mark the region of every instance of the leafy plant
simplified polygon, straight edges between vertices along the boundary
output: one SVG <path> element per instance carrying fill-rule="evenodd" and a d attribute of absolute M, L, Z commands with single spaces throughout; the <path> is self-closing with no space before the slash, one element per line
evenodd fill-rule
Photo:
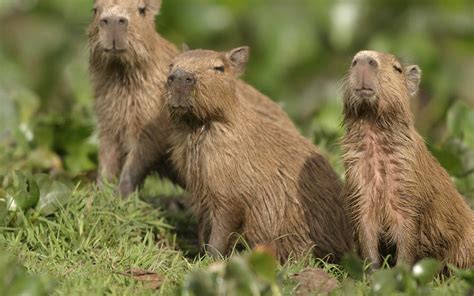
<path fill-rule="evenodd" d="M 17 213 L 23 214 L 32 209 L 38 215 L 42 215 L 46 216 L 53 213 L 70 199 L 73 191 L 65 184 L 54 180 L 47 175 L 39 174 L 34 176 L 29 173 L 25 173 L 18 171 L 14 171 L 3 178 L 2 185 L 0 189 L 0 223 L 7 225 L 15 219 Z"/>
<path fill-rule="evenodd" d="M 205 270 L 195 270 L 186 277 L 181 293 L 182 296 L 229 295 L 255 296 L 260 295 L 282 295 L 278 286 L 277 267 L 277 263 L 271 252 L 263 248 L 258 248 L 254 251 L 241 256 L 235 256 L 230 258 L 228 262 L 217 262 L 213 264 Z"/>
<path fill-rule="evenodd" d="M 3 296 L 9 296 L 23 295 L 32 296 L 46 296 L 51 294 L 53 286 L 53 282 L 46 276 L 29 275 L 26 271 L 24 267 L 20 265 L 2 250 L 0 250 L 0 290 Z"/>

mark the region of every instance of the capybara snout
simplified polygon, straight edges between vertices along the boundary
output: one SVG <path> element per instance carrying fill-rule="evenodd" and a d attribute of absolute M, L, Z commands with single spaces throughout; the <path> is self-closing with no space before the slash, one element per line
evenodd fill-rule
<path fill-rule="evenodd" d="M 127 50 L 127 31 L 129 18 L 121 15 L 107 15 L 100 18 L 99 24 L 100 24 L 102 44 L 106 52 L 119 52 Z"/>
<path fill-rule="evenodd" d="M 361 98 L 369 99 L 375 95 L 377 87 L 376 76 L 379 65 L 375 57 L 365 54 L 359 54 L 353 59 L 351 72 L 352 88 L 355 94 Z"/>
<path fill-rule="evenodd" d="M 192 107 L 192 103 L 190 97 L 196 83 L 197 79 L 195 75 L 184 70 L 178 68 L 178 69 L 171 70 L 167 80 L 167 85 L 170 94 L 168 99 L 167 104 L 171 112 L 182 110 L 187 110 Z"/>

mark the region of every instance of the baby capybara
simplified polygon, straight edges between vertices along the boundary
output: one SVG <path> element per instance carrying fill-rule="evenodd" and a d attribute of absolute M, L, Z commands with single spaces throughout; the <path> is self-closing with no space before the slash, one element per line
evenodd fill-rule
<path fill-rule="evenodd" d="M 269 244 L 273 246 L 279 259 L 284 262 L 291 255 L 298 257 L 312 248 L 316 256 L 336 262 L 351 246 L 351 234 L 344 215 L 341 182 L 327 161 L 311 143 L 294 130 L 286 129 L 259 115 L 242 96 L 237 89 L 238 76 L 243 73 L 249 54 L 247 46 L 224 53 L 206 50 L 187 51 L 173 60 L 167 84 L 166 103 L 173 122 L 171 159 L 193 196 L 194 212 L 200 217 L 205 217 L 211 230 L 209 248 L 212 254 L 227 254 L 232 243 L 232 233 L 242 234 L 250 245 Z"/>
<path fill-rule="evenodd" d="M 134 191 L 150 171 L 158 171 L 161 176 L 165 176 L 184 186 L 183 180 L 179 179 L 170 165 L 167 153 L 169 146 L 169 119 L 163 111 L 164 105 L 162 97 L 171 59 L 179 53 L 175 46 L 160 36 L 155 30 L 155 16 L 160 11 L 161 0 L 95 0 L 92 20 L 89 27 L 90 70 L 95 96 L 95 107 L 98 118 L 99 140 L 99 180 L 112 180 L 120 177 L 119 191 L 124 197 Z M 237 85 L 238 90 L 261 115 L 291 129 L 295 128 L 291 121 L 281 107 L 244 82 L 238 80 Z"/>
<path fill-rule="evenodd" d="M 472 267 L 474 263 L 474 216 L 472 210 L 457 191 L 446 172 L 428 150 L 422 138 L 416 131 L 410 106 L 410 97 L 417 92 L 421 75 L 419 67 L 414 65 L 403 67 L 394 55 L 372 51 L 361 51 L 354 58 L 347 78 L 344 84 L 344 123 L 346 134 L 343 140 L 344 160 L 346 168 L 346 192 L 349 206 L 355 227 L 355 236 L 360 254 L 371 262 L 375 268 L 381 266 L 381 255 L 391 255 L 398 263 L 413 264 L 422 258 L 429 257 L 464 268 Z"/>

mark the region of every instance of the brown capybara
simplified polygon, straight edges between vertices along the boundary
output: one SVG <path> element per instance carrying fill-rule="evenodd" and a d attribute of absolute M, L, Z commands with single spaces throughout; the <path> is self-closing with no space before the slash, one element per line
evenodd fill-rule
<path fill-rule="evenodd" d="M 154 170 L 183 186 L 183 181 L 177 178 L 169 164 L 166 152 L 169 146 L 168 142 L 169 120 L 164 111 L 162 96 L 171 59 L 179 53 L 176 47 L 159 35 L 155 30 L 155 16 L 160 11 L 161 0 L 95 0 L 93 11 L 94 15 L 89 27 L 90 63 L 90 70 L 95 96 L 95 107 L 98 118 L 99 140 L 99 180 L 111 180 L 120 177 L 119 190 L 123 196 L 127 196 L 141 184 L 149 171 Z M 244 82 L 238 81 L 238 89 L 261 115 L 291 129 L 295 128 L 289 118 L 279 105 L 275 103 Z"/>
<path fill-rule="evenodd" d="M 312 248 L 316 256 L 333 261 L 339 260 L 343 254 L 351 248 L 351 232 L 348 227 L 343 208 L 342 186 L 339 178 L 326 160 L 312 144 L 294 130 L 286 129 L 262 116 L 243 98 L 237 87 L 239 75 L 243 73 L 249 54 L 249 47 L 242 47 L 223 53 L 207 50 L 195 50 L 186 52 L 174 59 L 167 82 L 166 103 L 173 122 L 171 160 L 193 196 L 193 208 L 198 217 L 205 217 L 211 231 L 209 245 L 209 250 L 213 255 L 220 254 L 226 255 L 233 243 L 232 234 L 242 234 L 250 246 L 271 244 L 282 262 L 292 255 L 298 257 Z"/>
<path fill-rule="evenodd" d="M 410 97 L 417 92 L 421 75 L 419 67 L 415 65 L 403 67 L 394 55 L 372 51 L 361 51 L 354 58 L 348 75 L 344 83 L 344 123 L 346 134 L 343 139 L 344 161 L 346 169 L 346 193 L 349 207 L 355 227 L 355 238 L 361 256 L 369 260 L 375 269 L 381 266 L 382 255 L 391 255 L 397 264 L 402 263 L 411 265 L 422 258 L 429 257 L 464 268 L 472 267 L 474 263 L 474 216 L 472 210 L 457 191 L 446 172 L 428 150 L 422 138 L 416 131 L 410 106 Z"/>

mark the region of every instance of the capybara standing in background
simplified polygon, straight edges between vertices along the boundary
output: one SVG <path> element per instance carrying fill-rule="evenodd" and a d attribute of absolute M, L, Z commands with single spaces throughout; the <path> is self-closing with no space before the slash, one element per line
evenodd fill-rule
<path fill-rule="evenodd" d="M 205 50 L 197 50 L 185 52 L 174 60 L 168 79 L 165 98 L 173 123 L 171 160 L 193 196 L 194 211 L 197 215 L 206 217 L 211 230 L 209 248 L 212 254 L 227 254 L 233 242 L 232 234 L 241 233 L 250 245 L 271 244 L 282 262 L 292 254 L 298 257 L 312 248 L 316 256 L 333 261 L 339 260 L 343 254 L 351 248 L 351 234 L 346 221 L 341 193 L 342 187 L 340 180 L 327 161 L 310 142 L 293 130 L 283 128 L 259 114 L 254 110 L 237 89 L 238 77 L 243 71 L 248 59 L 249 50 L 246 46 L 224 53 Z"/>
<path fill-rule="evenodd" d="M 104 179 L 110 181 L 120 176 L 120 194 L 127 196 L 141 184 L 150 170 L 154 170 L 176 182 L 184 186 L 183 182 L 177 178 L 169 164 L 167 154 L 168 144 L 169 119 L 164 111 L 162 96 L 171 59 L 178 54 L 178 50 L 156 32 L 154 19 L 161 7 L 161 0 L 95 0 L 93 11 L 94 15 L 89 27 L 90 65 L 90 72 L 96 99 L 95 106 L 98 118 L 99 140 L 99 180 Z M 281 107 L 244 82 L 238 81 L 238 90 L 261 115 L 291 129 L 295 129 L 291 121 Z"/>
<path fill-rule="evenodd" d="M 346 134 L 343 140 L 344 160 L 346 168 L 346 192 L 349 206 L 355 226 L 355 238 L 361 255 L 372 263 L 375 268 L 381 266 L 381 255 L 388 255 L 387 251 L 391 249 L 397 250 L 392 254 L 398 263 L 413 264 L 422 258 L 429 257 L 464 268 L 468 268 L 474 266 L 474 216 L 472 210 L 457 191 L 448 174 L 428 150 L 422 138 L 415 129 L 410 104 L 410 97 L 417 92 L 421 76 L 421 72 L 418 66 L 403 67 L 394 55 L 372 51 L 361 51 L 354 57 L 350 71 L 344 86 L 344 123 Z"/>
<path fill-rule="evenodd" d="M 179 52 L 174 46 L 156 33 L 154 19 L 160 8 L 161 0 L 126 0 L 118 2 L 111 0 L 96 0 L 94 4 L 94 16 L 89 28 L 90 62 L 90 71 L 96 99 L 95 106 L 98 117 L 99 139 L 99 177 L 109 181 L 120 176 L 120 192 L 125 196 L 131 193 L 152 168 L 159 170 L 160 174 L 177 181 L 166 160 L 166 156 L 169 121 L 164 112 L 161 97 L 170 61 Z"/>

